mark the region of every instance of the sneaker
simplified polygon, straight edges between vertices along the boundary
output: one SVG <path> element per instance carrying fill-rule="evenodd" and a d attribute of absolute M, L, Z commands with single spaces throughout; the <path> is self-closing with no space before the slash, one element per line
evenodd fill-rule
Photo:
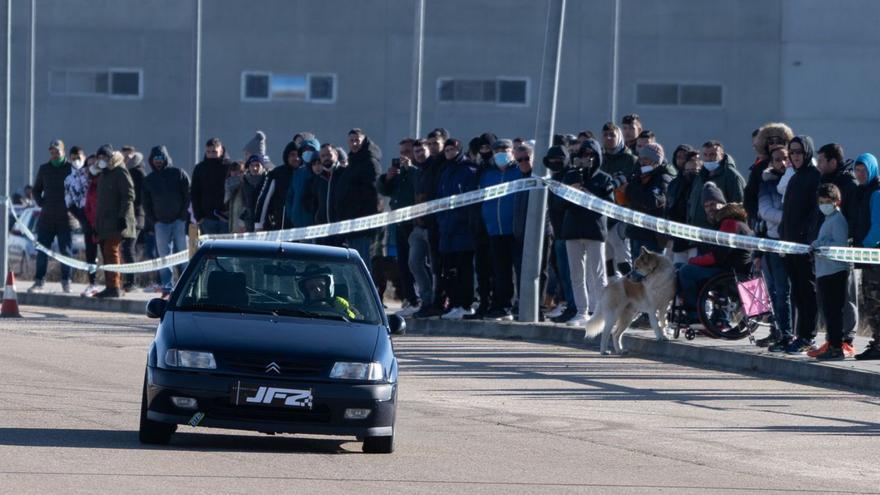
<path fill-rule="evenodd" d="M 403 308 L 396 313 L 398 316 L 405 317 L 410 317 L 416 313 L 421 310 L 421 305 L 412 305 L 407 302 Z"/>
<path fill-rule="evenodd" d="M 120 288 L 107 288 L 97 293 L 96 293 L 94 297 L 99 298 L 119 298 L 122 294 Z"/>
<path fill-rule="evenodd" d="M 500 321 L 513 321 L 513 315 L 510 310 L 502 309 L 494 309 L 496 310 L 491 310 L 486 313 L 485 319 L 489 320 Z"/>
<path fill-rule="evenodd" d="M 855 356 L 855 360 L 880 360 L 880 346 L 874 341 L 869 345 L 866 350 L 859 354 Z"/>
<path fill-rule="evenodd" d="M 546 313 L 546 316 L 551 319 L 560 316 L 567 308 L 567 303 L 561 303 L 556 305 L 552 310 Z"/>
<path fill-rule="evenodd" d="M 764 338 L 756 340 L 755 345 L 762 348 L 767 348 L 779 341 L 777 337 L 772 334 Z"/>
<path fill-rule="evenodd" d="M 464 314 L 463 308 L 455 307 L 440 316 L 441 319 L 448 320 L 461 320 Z"/>
<path fill-rule="evenodd" d="M 817 360 L 823 361 L 840 360 L 844 360 L 845 357 L 843 349 L 834 347 L 828 346 L 826 350 L 822 353 L 814 356 Z"/>
<path fill-rule="evenodd" d="M 561 315 L 557 316 L 558 317 L 551 318 L 551 321 L 555 323 L 564 323 L 568 321 L 577 315 L 577 308 L 570 306 L 563 311 Z"/>
<path fill-rule="evenodd" d="M 585 314 L 576 315 L 568 321 L 566 323 L 567 326 L 576 327 L 585 327 L 588 320 L 589 316 Z"/>
<path fill-rule="evenodd" d="M 422 306 L 417 312 L 412 315 L 413 318 L 427 318 L 440 316 L 443 314 L 440 309 L 439 309 L 434 306 Z"/>
<path fill-rule="evenodd" d="M 823 345 L 817 348 L 812 349 L 807 352 L 808 357 L 816 358 L 818 356 L 827 352 L 829 348 L 830 344 L 827 340 Z"/>
<path fill-rule="evenodd" d="M 82 297 L 93 297 L 100 290 L 99 286 L 92 284 L 87 286 L 85 290 L 79 295 Z"/>
<path fill-rule="evenodd" d="M 38 279 L 36 280 L 35 280 L 33 285 L 29 288 L 27 292 L 30 293 L 38 293 L 43 291 L 44 289 L 44 283 L 42 279 Z"/>
<path fill-rule="evenodd" d="M 852 347 L 851 343 L 845 342 L 843 342 L 842 347 L 843 352 L 845 356 L 845 357 L 850 358 L 855 357 L 856 353 L 855 349 Z"/>
<path fill-rule="evenodd" d="M 71 288 L 70 281 L 68 280 L 62 280 L 61 284 L 62 290 L 63 293 L 67 293 L 67 294 L 71 293 Z"/>
<path fill-rule="evenodd" d="M 814 341 L 800 338 L 796 338 L 787 348 L 786 346 L 785 352 L 792 355 L 799 354 L 804 354 L 810 350 L 814 345 Z"/>
<path fill-rule="evenodd" d="M 783 338 L 775 343 L 768 346 L 768 351 L 772 353 L 778 353 L 785 352 L 788 347 L 792 344 L 792 339 Z"/>

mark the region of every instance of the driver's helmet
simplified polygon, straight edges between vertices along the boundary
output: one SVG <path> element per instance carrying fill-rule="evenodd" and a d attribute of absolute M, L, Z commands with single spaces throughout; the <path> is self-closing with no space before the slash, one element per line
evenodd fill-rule
<path fill-rule="evenodd" d="M 329 301 L 333 300 L 335 294 L 334 279 L 332 272 L 329 268 L 313 264 L 307 266 L 305 270 L 299 275 L 297 283 L 307 302 L 314 302 Z"/>

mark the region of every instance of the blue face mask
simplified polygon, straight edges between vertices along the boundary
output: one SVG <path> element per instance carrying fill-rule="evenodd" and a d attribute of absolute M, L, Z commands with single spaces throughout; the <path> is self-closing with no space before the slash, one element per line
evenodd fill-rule
<path fill-rule="evenodd" d="M 302 157 L 302 161 L 307 164 L 311 162 L 314 156 L 314 152 L 310 150 L 308 150 L 303 152 Z"/>
<path fill-rule="evenodd" d="M 705 168 L 710 172 L 712 172 L 718 169 L 720 165 L 720 163 L 716 161 L 712 162 L 704 162 L 703 167 Z"/>
<path fill-rule="evenodd" d="M 506 152 L 499 152 L 492 155 L 496 165 L 500 167 L 506 167 L 510 161 L 510 154 Z"/>

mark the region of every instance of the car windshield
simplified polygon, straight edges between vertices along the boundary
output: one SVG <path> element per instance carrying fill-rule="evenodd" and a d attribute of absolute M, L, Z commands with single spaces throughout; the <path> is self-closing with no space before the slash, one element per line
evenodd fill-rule
<path fill-rule="evenodd" d="M 296 260 L 283 257 L 209 254 L 203 257 L 173 302 L 175 310 L 269 314 L 280 316 L 292 316 L 380 324 L 381 320 L 371 282 L 355 262 L 332 260 Z"/>

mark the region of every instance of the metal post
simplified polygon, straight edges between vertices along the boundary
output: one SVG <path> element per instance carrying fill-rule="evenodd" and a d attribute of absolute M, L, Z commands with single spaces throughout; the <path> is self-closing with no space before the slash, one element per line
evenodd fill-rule
<path fill-rule="evenodd" d="M 414 100 L 411 126 L 413 138 L 419 138 L 421 133 L 422 91 L 423 67 L 424 23 L 425 25 L 425 0 L 417 0 L 414 39 L 415 43 L 414 50 L 414 67 L 413 88 Z"/>
<path fill-rule="evenodd" d="M 613 0 L 613 25 L 612 48 L 611 61 L 612 59 L 610 93 L 610 122 L 616 122 L 617 106 L 618 70 L 619 42 L 620 0 Z"/>
<path fill-rule="evenodd" d="M 200 100 L 201 90 L 201 49 L 202 27 L 202 0 L 195 0 L 195 51 L 194 95 L 193 122 L 193 139 L 194 153 L 193 164 L 199 163 L 202 152 L 202 147 L 200 143 L 200 110 L 201 104 Z"/>
<path fill-rule="evenodd" d="M 36 0 L 31 0 L 30 8 L 29 51 L 29 75 L 28 79 L 29 87 L 28 93 L 29 97 L 28 138 L 28 184 L 33 184 L 34 176 L 34 132 L 35 124 L 34 120 L 35 112 L 35 50 Z"/>
<path fill-rule="evenodd" d="M 12 0 L 7 0 L 6 25 L 6 54 L 5 61 L 6 65 L 5 84 L 5 125 L 4 156 L 3 199 L 0 208 L 0 249 L 2 261 L 2 273 L 4 280 L 8 271 L 8 262 L 7 241 L 9 213 L 10 179 L 10 150 L 11 144 L 10 139 L 11 117 L 11 63 L 12 23 Z"/>
<path fill-rule="evenodd" d="M 559 75 L 559 62 L 562 47 L 566 0 L 548 0 L 548 9 L 545 34 L 544 52 L 539 89 L 535 135 L 536 139 L 533 177 L 545 177 L 546 171 L 542 161 L 538 156 L 548 149 L 554 133 Z M 544 223 L 548 194 L 546 188 L 530 190 L 522 262 L 519 304 L 519 320 L 525 322 L 534 322 L 538 320 L 539 312 L 541 261 L 543 257 Z"/>

